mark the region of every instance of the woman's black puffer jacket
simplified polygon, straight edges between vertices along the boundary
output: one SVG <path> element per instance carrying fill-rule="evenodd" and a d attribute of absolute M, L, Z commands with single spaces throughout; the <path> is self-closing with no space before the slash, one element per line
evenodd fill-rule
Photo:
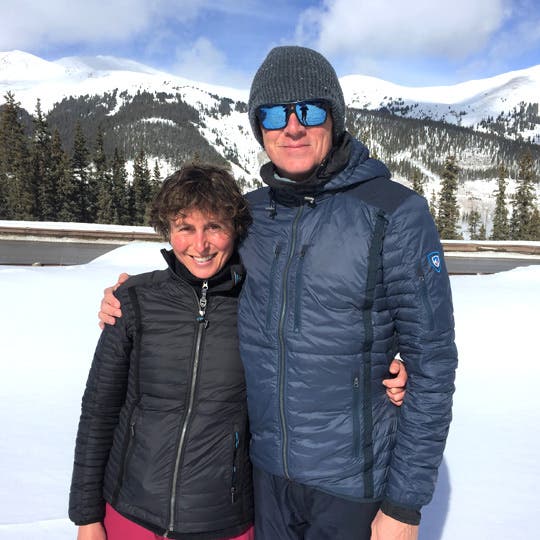
<path fill-rule="evenodd" d="M 251 473 L 248 455 L 249 440 L 244 373 L 238 350 L 237 325 L 237 299 L 243 276 L 241 265 L 230 264 L 208 282 L 208 290 L 203 292 L 203 282 L 180 270 L 173 253 L 163 251 L 170 268 L 132 277 L 115 292 L 121 303 L 123 316 L 112 326 L 106 325 L 97 346 L 82 403 L 82 411 L 77 439 L 69 508 L 70 519 L 79 525 L 102 521 L 106 500 L 121 514 L 162 536 L 200 540 L 235 536 L 247 529 L 253 519 Z"/>

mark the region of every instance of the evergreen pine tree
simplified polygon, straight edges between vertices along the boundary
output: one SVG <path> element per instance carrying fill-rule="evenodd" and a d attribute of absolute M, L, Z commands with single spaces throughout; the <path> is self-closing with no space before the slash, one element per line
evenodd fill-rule
<path fill-rule="evenodd" d="M 540 241 L 540 212 L 537 204 L 535 206 L 532 212 L 529 232 L 529 236 L 530 240 L 536 241 Z"/>
<path fill-rule="evenodd" d="M 446 240 L 459 239 L 460 235 L 458 233 L 457 226 L 459 218 L 459 213 L 456 196 L 458 183 L 458 175 L 459 169 L 457 165 L 455 156 L 451 155 L 446 158 L 442 175 L 442 185 L 439 199 L 437 221 L 438 230 L 441 238 Z"/>
<path fill-rule="evenodd" d="M 508 174 L 506 167 L 504 165 L 500 165 L 498 169 L 498 187 L 495 193 L 496 199 L 493 221 L 493 227 L 490 239 L 493 240 L 509 240 L 508 212 L 506 202 L 506 178 Z"/>
<path fill-rule="evenodd" d="M 52 221 L 56 219 L 56 194 L 57 186 L 55 182 L 55 178 L 52 172 L 52 137 L 46 120 L 42 112 L 39 98 L 36 105 L 36 113 L 33 120 L 34 126 L 34 131 L 31 148 L 32 170 L 33 177 L 32 182 L 35 190 L 36 206 L 36 218 L 43 221 Z"/>
<path fill-rule="evenodd" d="M 534 187 L 535 178 L 533 164 L 533 157 L 528 151 L 520 160 L 519 165 L 518 181 L 517 188 L 512 201 L 512 206 L 513 210 L 510 222 L 510 234 L 512 240 L 530 240 L 530 234 L 533 211 L 535 206 Z"/>
<path fill-rule="evenodd" d="M 113 214 L 112 219 L 112 223 L 127 225 L 132 223 L 129 205 L 130 198 L 129 193 L 129 187 L 127 183 L 127 173 L 125 167 L 125 161 L 123 157 L 115 147 L 111 168 L 112 174 L 112 208 Z"/>
<path fill-rule="evenodd" d="M 159 166 L 158 160 L 156 158 L 150 180 L 149 201 L 146 207 L 144 223 L 149 223 L 150 215 L 151 203 L 155 198 L 161 187 L 162 183 L 161 172 Z"/>
<path fill-rule="evenodd" d="M 0 219 L 34 220 L 35 194 L 32 185 L 32 179 L 27 138 L 19 118 L 20 105 L 16 101 L 13 93 L 7 92 L 5 96 L 6 102 L 3 107 L 0 116 Z"/>
<path fill-rule="evenodd" d="M 468 219 L 467 219 L 470 238 L 472 240 L 479 240 L 479 230 L 481 218 L 479 211 L 473 208 L 469 214 Z"/>
<path fill-rule="evenodd" d="M 76 221 L 76 212 L 72 215 L 70 210 L 69 212 L 72 217 L 66 220 L 60 218 L 60 211 L 64 206 L 68 207 L 74 204 L 75 188 L 74 184 L 70 189 L 66 184 L 66 174 L 65 167 L 69 165 L 69 161 L 67 156 L 63 149 L 59 132 L 56 128 L 52 136 L 51 144 L 50 167 L 50 185 L 55 187 L 52 196 L 52 212 L 51 221 Z M 66 206 L 64 199 L 64 194 L 67 190 L 71 199 Z M 70 174 L 67 180 L 72 180 Z"/>
<path fill-rule="evenodd" d="M 128 216 L 126 224 L 134 225 L 138 224 L 135 217 L 134 192 L 133 183 L 127 180 L 126 185 L 126 200 L 127 216 Z"/>
<path fill-rule="evenodd" d="M 161 172 L 159 166 L 158 160 L 156 159 L 152 175 L 151 182 L 151 199 L 152 201 L 161 188 L 162 182 Z"/>
<path fill-rule="evenodd" d="M 239 187 L 243 194 L 244 193 L 246 192 L 247 182 L 244 176 L 239 176 L 236 180 Z"/>
<path fill-rule="evenodd" d="M 113 223 L 115 218 L 113 204 L 113 187 L 111 174 L 107 167 L 107 161 L 104 149 L 103 131 L 99 125 L 96 138 L 96 146 L 93 161 L 94 168 L 93 173 L 93 177 L 96 188 L 96 197 L 97 201 L 96 218 L 96 223 Z"/>
<path fill-rule="evenodd" d="M 58 221 L 65 222 L 76 222 L 81 220 L 80 193 L 80 185 L 74 175 L 71 166 L 72 161 L 67 154 L 58 151 L 56 140 L 60 140 L 53 136 L 53 152 L 57 155 L 56 159 L 60 160 L 56 163 L 56 170 L 55 174 L 58 180 L 58 200 L 57 204 L 58 210 Z"/>
<path fill-rule="evenodd" d="M 429 206 L 429 210 L 434 220 L 436 220 L 437 216 L 437 199 L 436 195 L 435 190 L 432 190 L 431 199 L 430 197 Z"/>
<path fill-rule="evenodd" d="M 487 232 L 485 223 L 482 223 L 479 228 L 478 237 L 477 239 L 480 240 L 486 240 L 487 236 Z"/>
<path fill-rule="evenodd" d="M 412 174 L 412 189 L 422 196 L 425 196 L 424 189 L 425 180 L 422 176 L 418 169 L 414 168 Z"/>
<path fill-rule="evenodd" d="M 73 152 L 71 160 L 71 167 L 74 181 L 77 187 L 76 204 L 78 208 L 78 214 L 77 221 L 87 223 L 91 223 L 95 221 L 95 206 L 97 198 L 94 188 L 94 183 L 90 180 L 89 163 L 89 152 L 87 148 L 85 139 L 80 122 L 76 122 L 73 148 Z"/>
<path fill-rule="evenodd" d="M 135 158 L 134 162 L 132 187 L 133 189 L 133 216 L 134 224 L 139 225 L 143 225 L 145 222 L 147 207 L 151 200 L 150 173 L 144 150 L 141 149 Z"/>

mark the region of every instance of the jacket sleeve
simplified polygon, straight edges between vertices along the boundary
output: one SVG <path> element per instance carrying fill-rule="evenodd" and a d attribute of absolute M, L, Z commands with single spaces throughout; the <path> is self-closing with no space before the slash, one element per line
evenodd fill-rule
<path fill-rule="evenodd" d="M 106 325 L 100 337 L 95 351 L 82 401 L 81 414 L 76 441 L 73 471 L 69 502 L 69 517 L 77 526 L 102 521 L 105 513 L 105 503 L 102 493 L 105 470 L 120 412 L 125 400 L 129 368 L 129 361 L 132 344 L 129 327 L 130 309 L 127 295 L 122 295 L 119 288 L 118 295 L 122 305 L 123 317 L 116 320 L 115 326 Z"/>
<path fill-rule="evenodd" d="M 425 199 L 413 193 L 396 209 L 389 220 L 383 250 L 383 269 L 388 305 L 394 321 L 400 354 L 406 365 L 409 376 L 406 396 L 399 412 L 395 447 L 393 451 L 382 509 L 396 507 L 417 511 L 431 500 L 449 429 L 457 356 L 454 340 L 454 321 L 450 285 L 439 237 Z"/>

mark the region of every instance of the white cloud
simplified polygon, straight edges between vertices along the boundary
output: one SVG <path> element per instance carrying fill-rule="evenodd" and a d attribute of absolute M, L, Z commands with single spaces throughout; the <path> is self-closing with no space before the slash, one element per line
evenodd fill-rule
<path fill-rule="evenodd" d="M 228 65 L 227 58 L 225 54 L 214 46 L 208 38 L 204 37 L 200 37 L 189 47 L 178 47 L 176 50 L 176 61 L 172 67 L 172 71 L 178 75 L 187 78 L 204 82 L 218 84 L 226 84 L 232 87 L 246 87 L 249 83 L 246 75 Z"/>
<path fill-rule="evenodd" d="M 0 22 L 0 50 L 19 49 L 29 49 L 51 45 L 90 43 L 121 43 L 145 32 L 157 22 L 166 20 L 185 21 L 195 16 L 200 8 L 208 5 L 208 0 L 155 0 L 151 2 L 143 0 L 21 0 L 14 2 L 2 0 L 0 4 L 0 11 L 2 15 Z"/>
<path fill-rule="evenodd" d="M 475 55 L 471 55 L 457 70 L 457 75 L 463 79 L 476 78 L 479 73 L 495 74 L 517 69 L 525 68 L 539 63 L 540 39 L 540 6 L 537 0 L 513 0 L 506 5 L 505 12 L 505 25 L 489 41 L 485 48 L 480 51 Z"/>
<path fill-rule="evenodd" d="M 323 8 L 310 8 L 303 13 L 297 27 L 297 36 L 300 41 L 311 44 L 328 55 L 346 55 L 372 58 L 392 56 L 401 57 L 417 55 L 456 59 L 463 58 L 483 48 L 494 33 L 500 28 L 508 14 L 509 0 L 455 0 L 451 2 L 444 0 L 412 0 L 405 2 L 401 0 L 325 0 Z"/>
<path fill-rule="evenodd" d="M 492 61 L 512 59 L 532 50 L 538 50 L 540 47 L 540 14 L 525 14 L 510 28 L 502 32 L 498 40 L 492 44 L 488 52 L 488 56 Z"/>
<path fill-rule="evenodd" d="M 225 55 L 212 45 L 209 39 L 201 37 L 189 48 L 179 47 L 176 51 L 177 61 L 172 68 L 177 74 L 187 78 L 195 78 L 192 74 L 205 74 L 204 80 L 207 80 L 215 75 L 216 71 L 220 71 L 226 62 Z"/>

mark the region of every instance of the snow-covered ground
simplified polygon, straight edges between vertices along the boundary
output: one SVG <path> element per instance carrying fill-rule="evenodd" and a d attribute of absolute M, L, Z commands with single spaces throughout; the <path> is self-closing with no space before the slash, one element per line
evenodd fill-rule
<path fill-rule="evenodd" d="M 94 347 L 99 334 L 96 315 L 103 288 L 115 282 L 120 270 L 134 273 L 164 266 L 156 243 L 135 242 L 111 252 L 86 265 L 54 268 L 26 267 L 0 267 L 1 329 L 0 352 L 0 423 L 2 434 L 0 441 L 0 540 L 66 540 L 76 538 L 76 530 L 67 518 L 67 502 L 80 401 Z M 455 276 L 451 278 L 454 296 L 457 342 L 460 356 L 453 422 L 435 496 L 431 504 L 424 510 L 420 536 L 421 540 L 513 540 L 536 537 L 538 501 L 540 438 L 535 336 L 538 332 L 537 307 L 540 303 L 540 264 L 489 276 Z"/>

